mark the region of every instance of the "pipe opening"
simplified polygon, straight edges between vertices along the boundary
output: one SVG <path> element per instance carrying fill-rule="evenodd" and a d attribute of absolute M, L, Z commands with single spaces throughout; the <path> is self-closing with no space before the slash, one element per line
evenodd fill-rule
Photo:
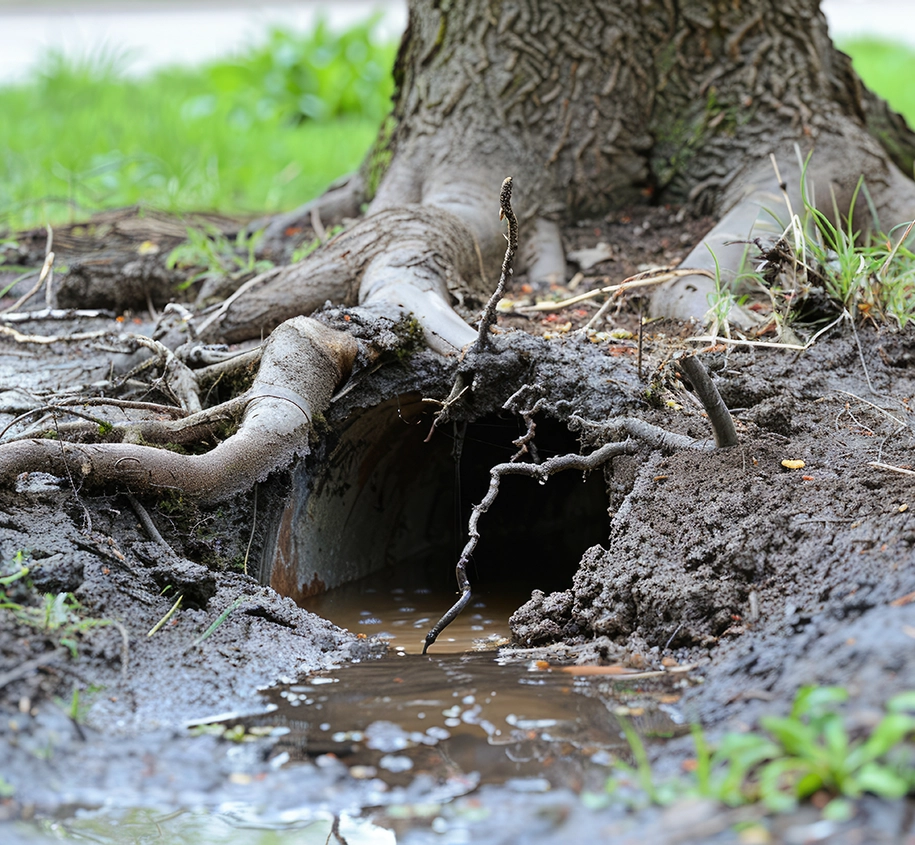
<path fill-rule="evenodd" d="M 454 569 L 467 538 L 467 521 L 472 508 L 486 494 L 492 465 L 508 461 L 518 449 L 511 442 L 525 432 L 525 423 L 512 414 L 491 414 L 471 423 L 442 426 L 427 444 L 432 418 L 415 395 L 358 413 L 346 423 L 332 452 L 317 466 L 303 464 L 294 471 L 293 486 L 274 527 L 261 569 L 262 581 L 314 610 L 309 598 L 381 572 L 381 583 L 412 588 L 419 584 L 450 597 L 456 588 Z M 494 507 L 479 520 L 480 540 L 468 570 L 475 594 L 510 593 L 517 608 L 535 588 L 547 592 L 569 588 L 583 551 L 606 540 L 609 522 L 606 486 L 602 471 L 583 475 L 572 471 L 555 475 L 542 485 L 530 478 L 504 476 Z M 576 437 L 561 423 L 543 416 L 537 420 L 535 444 L 541 459 L 580 450 Z"/>

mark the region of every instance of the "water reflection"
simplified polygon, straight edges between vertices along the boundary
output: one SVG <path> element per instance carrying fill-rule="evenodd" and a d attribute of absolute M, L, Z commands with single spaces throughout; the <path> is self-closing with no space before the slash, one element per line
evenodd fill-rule
<path fill-rule="evenodd" d="M 533 663 L 501 663 L 490 653 L 424 656 L 404 654 L 312 675 L 295 684 L 276 687 L 265 693 L 274 710 L 267 715 L 243 721 L 246 727 L 280 726 L 288 729 L 273 748 L 274 759 L 282 765 L 332 755 L 347 766 L 352 777 L 377 780 L 381 789 L 408 785 L 420 776 L 451 786 L 457 795 L 480 784 L 531 779 L 530 789 L 549 789 L 551 785 L 598 787 L 615 756 L 629 753 L 614 712 L 624 703 L 637 729 L 644 734 L 676 734 L 681 728 L 669 703 L 678 696 L 652 689 L 591 676 L 577 677 Z"/>
<path fill-rule="evenodd" d="M 385 572 L 333 590 L 301 602 L 305 608 L 357 634 L 378 637 L 390 641 L 393 651 L 420 655 L 426 633 L 456 599 L 451 570 L 441 572 L 444 577 L 433 579 L 420 572 L 402 574 L 395 583 L 391 573 Z M 436 653 L 461 653 L 469 651 L 492 650 L 510 641 L 508 620 L 511 614 L 531 596 L 523 587 L 500 585 L 493 589 L 476 592 L 467 609 L 445 631 L 434 646 Z"/>

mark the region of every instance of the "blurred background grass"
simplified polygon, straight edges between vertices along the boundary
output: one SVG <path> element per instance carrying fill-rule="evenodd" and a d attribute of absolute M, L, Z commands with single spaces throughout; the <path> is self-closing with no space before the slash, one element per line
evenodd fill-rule
<path fill-rule="evenodd" d="M 358 167 L 389 107 L 395 45 L 376 38 L 377 17 L 339 33 L 322 23 L 306 34 L 274 28 L 264 43 L 232 58 L 198 67 L 164 69 L 137 80 L 123 73 L 129 57 L 110 52 L 79 60 L 51 54 L 27 82 L 0 88 L 0 232 L 83 219 L 97 211 L 139 203 L 167 211 L 216 211 L 226 214 L 251 215 L 288 209 L 318 194 L 333 179 Z M 915 50 L 868 38 L 841 43 L 865 81 L 915 126 Z"/>
<path fill-rule="evenodd" d="M 375 39 L 377 18 L 339 33 L 320 22 L 309 34 L 273 29 L 264 43 L 232 58 L 198 67 L 164 69 L 137 80 L 123 73 L 129 58 L 110 51 L 85 60 L 50 54 L 29 82 L 0 88 L 0 229 L 14 230 L 47 222 L 58 223 L 84 218 L 95 211 L 139 203 L 169 211 L 208 210 L 231 214 L 253 214 L 290 208 L 318 194 L 333 179 L 358 167 L 390 105 L 391 71 L 397 47 Z"/>

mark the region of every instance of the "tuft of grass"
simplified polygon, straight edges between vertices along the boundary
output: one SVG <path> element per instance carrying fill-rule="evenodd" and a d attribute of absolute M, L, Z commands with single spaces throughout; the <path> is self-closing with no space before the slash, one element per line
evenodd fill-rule
<path fill-rule="evenodd" d="M 165 262 L 169 269 L 177 268 L 188 272 L 188 278 L 178 286 L 184 291 L 198 281 L 204 279 L 237 279 L 265 271 L 273 266 L 273 262 L 256 257 L 257 246 L 263 235 L 263 229 L 249 234 L 243 230 L 239 231 L 234 240 L 230 240 L 214 227 L 195 228 L 187 227 L 188 240 L 174 248 Z"/>
<path fill-rule="evenodd" d="M 862 197 L 872 207 L 864 178 L 860 179 L 847 213 L 841 213 L 834 203 L 831 216 L 816 206 L 809 193 L 806 175 L 809 156 L 801 174 L 801 208 L 795 212 L 789 207 L 790 219 L 781 236 L 766 243 L 756 238 L 754 255 L 745 250 L 741 269 L 730 283 L 723 283 L 717 259 L 714 255 L 716 289 L 709 297 L 708 319 L 716 335 L 720 328 L 729 337 L 727 317 L 733 307 L 749 298 L 736 299 L 735 291 L 740 289 L 765 292 L 771 311 L 770 320 L 759 333 L 764 334 L 774 324 L 783 338 L 794 336 L 794 329 L 810 329 L 844 318 L 868 318 L 876 322 L 894 322 L 902 329 L 915 318 L 915 221 L 903 222 L 886 233 L 877 230 L 864 234 L 854 228 L 855 206 Z M 779 226 L 785 225 L 776 211 L 770 211 Z M 820 329 L 812 335 L 810 342 L 827 329 Z M 875 227 L 880 225 L 874 216 Z"/>
<path fill-rule="evenodd" d="M 9 613 L 15 621 L 29 626 L 42 633 L 68 649 L 74 660 L 78 658 L 78 646 L 81 635 L 92 628 L 109 624 L 109 620 L 98 619 L 85 616 L 79 602 L 72 593 L 42 594 L 36 593 L 28 577 L 29 569 L 25 564 L 29 556 L 27 552 L 19 551 L 8 568 L 18 567 L 18 571 L 0 577 L 0 621 L 3 617 L 3 612 Z"/>
<path fill-rule="evenodd" d="M 374 42 L 375 19 L 338 34 L 323 24 L 307 35 L 274 29 L 265 44 L 232 58 L 194 69 L 166 68 L 143 80 L 125 77 L 126 57 L 108 52 L 79 61 L 50 54 L 32 81 L 0 90 L 0 233 L 42 224 L 71 222 L 103 209 L 140 203 L 168 211 L 215 210 L 232 215 L 282 211 L 317 195 L 334 179 L 357 168 L 373 141 L 389 104 L 394 46 Z"/>
<path fill-rule="evenodd" d="M 696 755 L 690 763 L 690 777 L 655 783 L 642 740 L 623 717 L 620 722 L 637 766 L 620 763 L 606 785 L 609 793 L 621 796 L 636 806 L 648 802 L 667 804 L 681 797 L 698 796 L 733 806 L 761 802 L 772 812 L 785 812 L 818 794 L 827 801 L 823 811 L 826 818 L 847 819 L 853 810 L 849 802 L 867 793 L 892 801 L 915 793 L 915 692 L 902 693 L 888 700 L 883 717 L 869 730 L 852 730 L 840 710 L 849 696 L 843 688 L 810 686 L 799 689 L 788 717 L 762 717 L 759 730 L 725 734 L 713 748 L 697 725 L 692 730 Z"/>

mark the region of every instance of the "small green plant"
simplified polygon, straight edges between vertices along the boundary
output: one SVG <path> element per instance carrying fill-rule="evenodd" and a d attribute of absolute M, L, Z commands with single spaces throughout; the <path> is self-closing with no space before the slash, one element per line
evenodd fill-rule
<path fill-rule="evenodd" d="M 198 281 L 205 279 L 237 278 L 262 272 L 274 266 L 271 261 L 256 259 L 257 246 L 263 235 L 262 230 L 249 234 L 242 230 L 237 233 L 233 242 L 212 226 L 200 228 L 187 227 L 188 240 L 171 251 L 166 262 L 168 268 L 195 271 L 179 286 L 183 291 Z"/>
<path fill-rule="evenodd" d="M 75 660 L 78 656 L 78 643 L 80 634 L 92 628 L 109 624 L 108 620 L 95 619 L 84 616 L 80 604 L 72 593 L 36 594 L 28 578 L 29 568 L 24 564 L 28 557 L 28 552 L 18 551 L 11 566 L 19 566 L 18 571 L 0 577 L 0 610 L 9 612 L 15 620 L 45 633 L 52 637 L 62 646 L 66 647 Z M 10 587 L 18 587 L 19 591 L 14 597 L 10 593 Z"/>
<path fill-rule="evenodd" d="M 57 704 L 67 715 L 74 723 L 81 724 L 84 722 L 91 705 L 86 699 L 90 698 L 100 692 L 104 688 L 91 684 L 82 692 L 78 687 L 74 687 L 71 697 L 69 702 L 59 698 L 54 699 Z"/>
<path fill-rule="evenodd" d="M 866 792 L 885 798 L 902 798 L 915 786 L 914 750 L 910 741 L 915 733 L 915 718 L 906 711 L 915 709 L 915 694 L 905 694 L 890 700 L 887 705 L 888 712 L 866 737 L 853 740 L 835 706 L 848 699 L 845 690 L 834 687 L 804 687 L 798 694 L 789 717 L 764 717 L 760 724 L 771 736 L 777 752 L 759 768 L 758 780 L 761 799 L 774 810 L 790 809 L 800 799 L 807 798 L 822 790 L 834 796 L 856 798 Z"/>
<path fill-rule="evenodd" d="M 748 275 L 744 269 L 748 252 L 746 248 L 744 252 L 741 270 L 732 282 L 726 282 L 722 276 L 720 264 L 714 252 L 709 248 L 715 267 L 715 290 L 708 295 L 709 309 L 707 313 L 710 324 L 709 333 L 716 336 L 721 329 L 724 336 L 730 338 L 729 316 L 733 308 L 744 303 L 747 297 L 743 295 L 739 300 L 735 293 L 741 283 Z"/>
<path fill-rule="evenodd" d="M 327 230 L 325 241 L 320 238 L 316 237 L 310 241 L 304 242 L 293 251 L 291 258 L 290 263 L 296 263 L 309 255 L 317 249 L 323 243 L 342 232 L 344 227 L 341 225 L 336 225 Z"/>
<path fill-rule="evenodd" d="M 892 320 L 902 327 L 915 318 L 915 254 L 907 245 L 914 224 L 900 224 L 887 235 L 879 232 L 866 236 L 853 228 L 855 208 L 861 195 L 868 197 L 863 177 L 859 182 L 845 216 L 834 208 L 832 217 L 815 206 L 808 191 L 806 174 L 809 157 L 802 170 L 801 183 L 802 209 L 793 214 L 781 237 L 774 243 L 764 246 L 759 240 L 755 241 L 760 250 L 758 266 L 741 272 L 734 284 L 741 282 L 766 291 L 772 307 L 772 319 L 780 329 L 828 323 L 846 315 L 882 321 Z M 727 328 L 726 316 L 734 302 L 729 290 L 716 281 L 716 292 L 710 296 L 713 324 Z M 906 227 L 900 235 L 896 230 Z"/>
<path fill-rule="evenodd" d="M 872 730 L 856 735 L 838 710 L 847 699 L 847 691 L 836 687 L 805 687 L 799 690 L 788 717 L 762 717 L 759 731 L 726 734 L 712 749 L 698 725 L 692 730 L 696 754 L 690 778 L 655 784 L 642 740 L 625 718 L 619 718 L 636 765 L 619 764 L 607 787 L 609 792 L 621 795 L 621 786 L 631 788 L 635 783 L 648 800 L 663 805 L 688 794 L 713 799 L 732 806 L 759 801 L 774 812 L 783 812 L 818 793 L 830 796 L 823 814 L 842 819 L 851 811 L 847 801 L 868 793 L 887 799 L 898 799 L 915 792 L 915 691 L 898 695 L 887 702 L 885 714 Z"/>

